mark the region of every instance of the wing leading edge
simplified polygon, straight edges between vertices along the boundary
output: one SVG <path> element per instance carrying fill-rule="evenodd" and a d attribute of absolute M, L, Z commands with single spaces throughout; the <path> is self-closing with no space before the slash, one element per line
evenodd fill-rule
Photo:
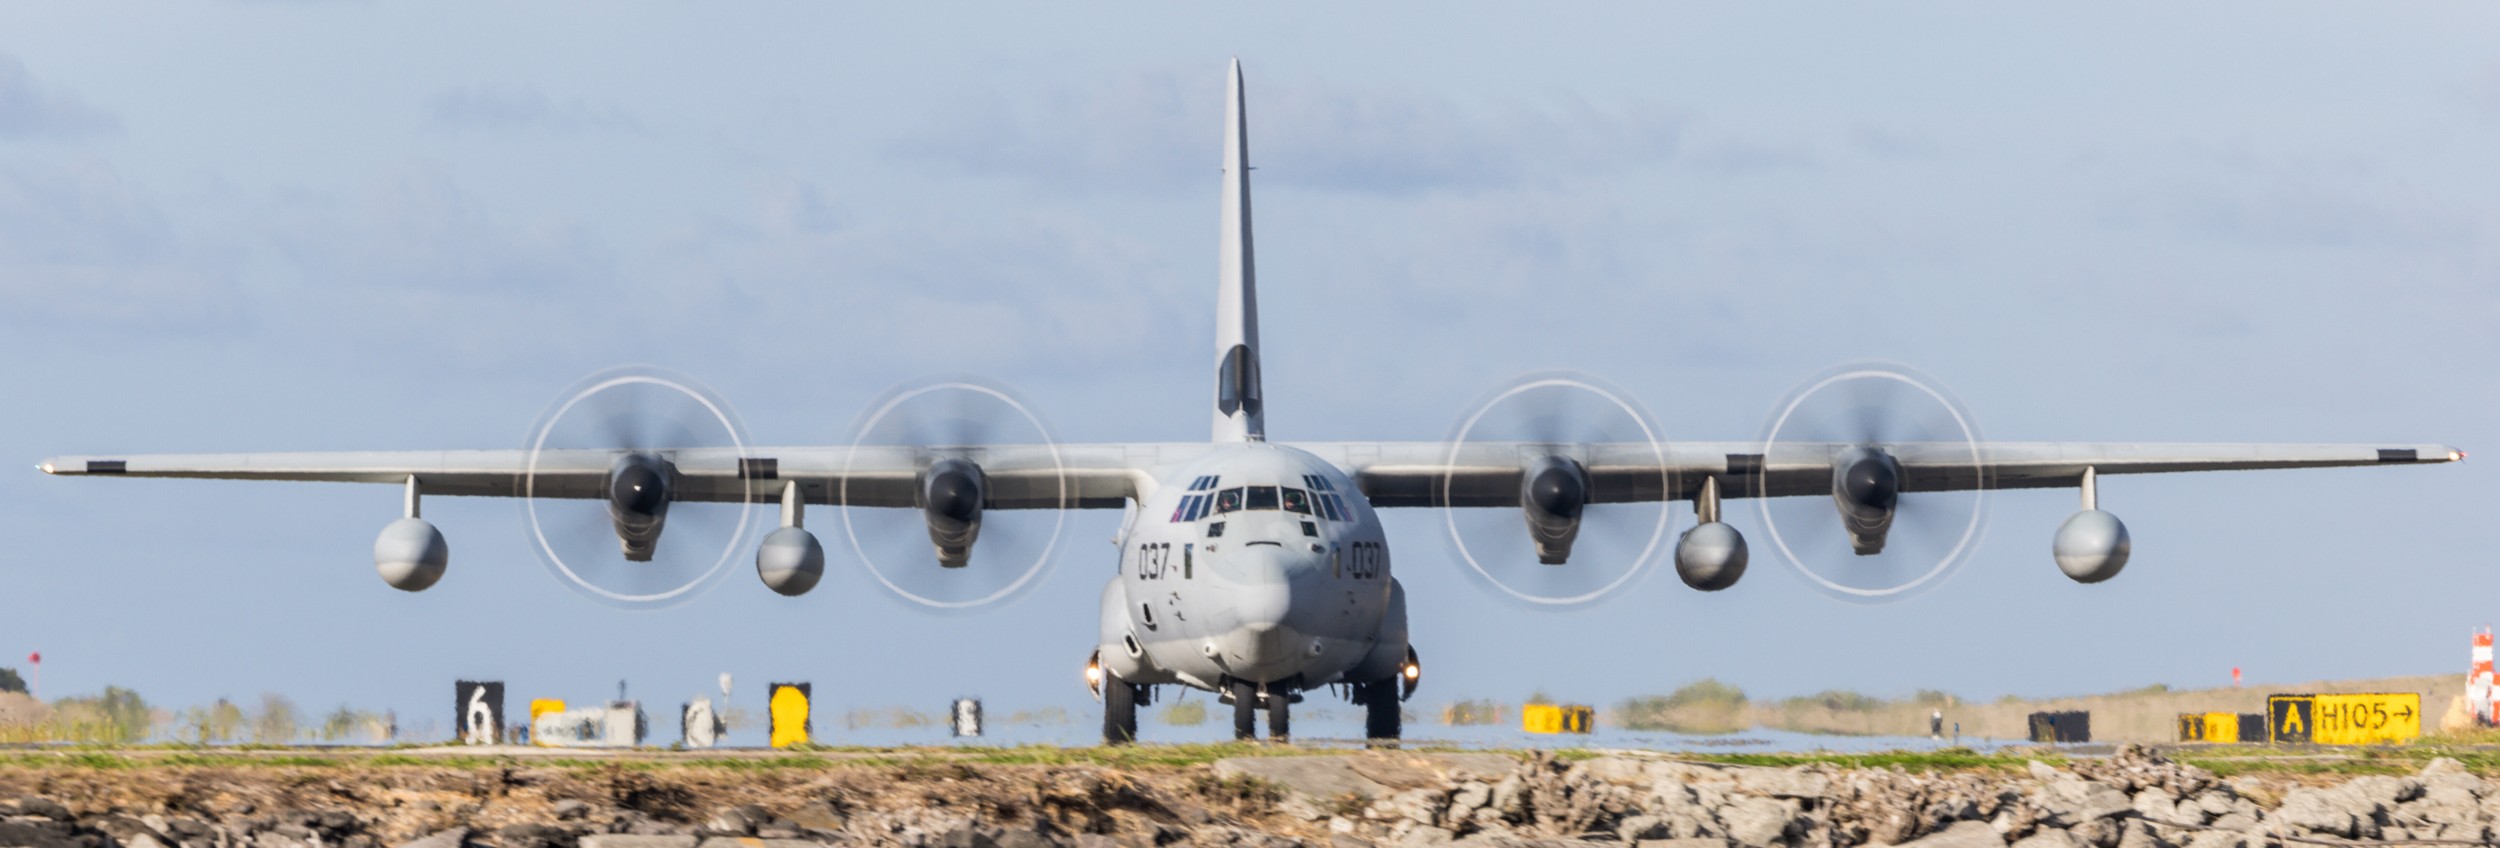
<path fill-rule="evenodd" d="M 1716 478 L 1722 498 L 1829 495 L 1834 458 L 1857 445 L 1825 442 L 1761 443 L 1588 444 L 1476 443 L 1460 445 L 1417 443 L 1340 443 L 1297 445 L 1353 471 L 1375 506 L 1517 506 L 1523 470 L 1545 456 L 1575 459 L 1587 469 L 1592 483 L 1591 503 L 1619 503 L 1693 498 L 1707 479 Z M 2464 459 L 2464 452 L 2445 445 L 2064 443 L 1993 442 L 1876 444 L 1902 463 L 1904 492 L 2077 487 L 2086 469 L 2105 475 L 2446 463 Z"/>
<path fill-rule="evenodd" d="M 1335 442 L 1292 445 L 1349 470 L 1375 506 L 1517 507 L 1522 473 L 1548 455 L 1574 459 L 1588 469 L 1597 504 L 1692 499 L 1706 480 L 1716 477 L 1722 498 L 1828 495 L 1833 459 L 1852 444 L 1723 442 L 1558 444 L 1536 443 Z M 937 457 L 956 456 L 976 461 L 993 482 L 990 509 L 1117 508 L 1153 486 L 1152 469 L 1187 461 L 1222 446 L 1199 443 L 1008 445 L 955 449 L 807 447 L 659 451 L 676 469 L 681 500 L 776 503 L 786 482 L 797 481 L 808 503 L 885 507 L 913 507 L 917 473 Z M 413 475 L 426 494 L 443 496 L 597 498 L 618 452 L 605 450 L 538 451 L 534 474 L 528 450 L 482 451 L 183 454 L 55 457 L 37 467 L 52 475 L 402 484 Z M 2075 487 L 2087 468 L 2101 475 L 2428 464 L 2460 461 L 2466 454 L 2447 445 L 2052 443 L 1995 442 L 1878 444 L 1901 463 L 1904 492 Z"/>

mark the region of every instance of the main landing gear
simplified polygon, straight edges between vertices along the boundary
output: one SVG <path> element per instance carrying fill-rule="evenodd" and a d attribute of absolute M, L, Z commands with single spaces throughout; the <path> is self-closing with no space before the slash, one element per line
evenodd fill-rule
<path fill-rule="evenodd" d="M 1147 688 L 1128 682 L 1100 665 L 1098 657 L 1090 659 L 1085 670 L 1087 683 L 1103 701 L 1105 708 L 1102 726 L 1103 740 L 1106 745 L 1122 745 L 1135 743 L 1138 732 L 1137 707 L 1151 701 L 1151 692 Z"/>
<path fill-rule="evenodd" d="M 1365 707 L 1365 737 L 1369 740 L 1391 741 L 1399 739 L 1402 731 L 1402 714 L 1398 692 L 1398 679 L 1390 678 L 1359 684 L 1354 697 Z"/>

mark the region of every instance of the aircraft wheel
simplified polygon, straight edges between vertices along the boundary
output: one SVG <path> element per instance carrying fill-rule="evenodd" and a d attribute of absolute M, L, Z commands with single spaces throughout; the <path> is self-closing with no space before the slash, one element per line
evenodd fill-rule
<path fill-rule="evenodd" d="M 1235 681 L 1230 684 L 1233 698 L 1235 739 L 1243 741 L 1256 739 L 1256 720 L 1258 696 L 1255 684 L 1244 681 Z"/>
<path fill-rule="evenodd" d="M 1366 709 L 1366 738 L 1372 740 L 1395 740 L 1400 738 L 1402 730 L 1402 716 L 1397 689 L 1399 681 L 1394 677 L 1361 684 L 1360 693 Z"/>
<path fill-rule="evenodd" d="M 1104 679 L 1104 700 L 1103 739 L 1105 744 L 1114 745 L 1130 744 L 1136 741 L 1138 728 L 1137 713 L 1137 687 L 1105 670 Z"/>
<path fill-rule="evenodd" d="M 1290 736 L 1290 712 L 1291 697 L 1288 692 L 1278 691 L 1270 695 L 1268 708 L 1269 716 L 1269 741 L 1281 743 L 1287 741 Z"/>

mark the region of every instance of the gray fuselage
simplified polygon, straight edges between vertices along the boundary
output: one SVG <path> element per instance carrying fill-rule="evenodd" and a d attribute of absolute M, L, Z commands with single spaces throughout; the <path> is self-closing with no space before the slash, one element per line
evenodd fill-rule
<path fill-rule="evenodd" d="M 1119 575 L 1103 591 L 1101 662 L 1123 680 L 1141 684 L 1178 683 L 1220 692 L 1227 679 L 1292 689 L 1393 677 L 1407 650 L 1402 593 L 1392 578 L 1388 547 L 1375 512 L 1344 470 L 1299 449 L 1250 441 L 1158 473 L 1155 490 L 1142 493 L 1120 537 Z"/>

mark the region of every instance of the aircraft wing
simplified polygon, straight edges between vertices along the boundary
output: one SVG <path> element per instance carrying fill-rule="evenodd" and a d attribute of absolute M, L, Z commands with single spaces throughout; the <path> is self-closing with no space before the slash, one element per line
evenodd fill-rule
<path fill-rule="evenodd" d="M 1819 442 L 1782 443 L 1719 442 L 1556 444 L 1536 443 L 1336 442 L 1293 445 L 1350 470 L 1374 506 L 1517 506 L 1523 470 L 1546 456 L 1570 457 L 1588 468 L 1596 504 L 1690 499 L 1707 478 L 1717 478 L 1722 497 L 1828 495 L 1834 456 L 1857 445 Z M 810 504 L 913 507 L 916 475 L 935 457 L 956 456 L 977 462 L 991 481 L 990 509 L 1117 508 L 1152 484 L 1151 469 L 1192 459 L 1218 446 L 1206 443 L 1007 445 L 944 449 L 881 446 L 663 450 L 678 474 L 678 500 L 777 502 L 785 481 L 799 481 Z M 379 483 L 400 484 L 415 476 L 424 494 L 442 496 L 598 498 L 619 451 L 551 448 L 535 455 L 523 450 L 202 454 L 56 457 L 38 467 L 54 475 Z M 1902 463 L 1904 492 L 2075 487 L 2087 467 L 2101 475 L 2445 463 L 2465 455 L 2446 445 L 2059 443 L 1990 442 L 1877 444 Z"/>
<path fill-rule="evenodd" d="M 1152 446 L 1098 445 L 992 445 L 941 449 L 886 446 L 659 450 L 677 472 L 671 498 L 685 501 L 778 503 L 786 481 L 799 481 L 809 503 L 891 507 L 914 507 L 917 472 L 938 457 L 963 457 L 980 464 L 990 483 L 988 508 L 1119 507 L 1138 489 L 1131 455 L 1150 460 L 1160 455 Z M 47 474 L 63 475 L 403 484 L 414 476 L 422 493 L 431 496 L 599 498 L 620 451 L 605 449 L 551 449 L 532 452 L 524 450 L 182 454 L 55 457 L 37 466 Z"/>
<path fill-rule="evenodd" d="M 1578 461 L 1589 471 L 1592 503 L 1620 503 L 1692 498 L 1707 479 L 1717 478 L 1722 498 L 1829 495 L 1834 458 L 1859 444 L 1820 442 L 1779 443 L 1768 448 L 1758 442 L 1549 444 L 1524 442 L 1406 443 L 1334 443 L 1297 445 L 1352 471 L 1375 507 L 1439 506 L 1516 507 L 1525 469 L 1543 457 L 1558 456 Z M 2464 453 L 2446 445 L 2069 443 L 1984 442 L 1877 444 L 1902 465 L 1904 492 L 2076 487 L 2088 467 L 2100 475 L 2446 463 L 2464 459 Z"/>

